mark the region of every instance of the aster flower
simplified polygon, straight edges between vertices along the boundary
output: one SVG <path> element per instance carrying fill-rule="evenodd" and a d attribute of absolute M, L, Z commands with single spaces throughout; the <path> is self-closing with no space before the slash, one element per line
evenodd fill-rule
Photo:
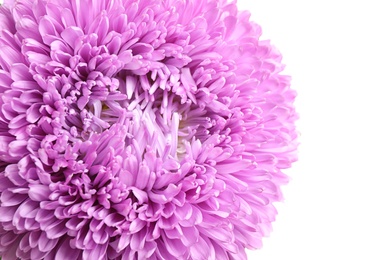
<path fill-rule="evenodd" d="M 296 94 L 289 88 L 289 77 L 280 74 L 283 69 L 279 52 L 266 41 L 260 41 L 261 28 L 249 21 L 249 13 L 238 11 L 235 3 L 224 0 L 80 0 L 25 0 L 5 2 L 0 10 L 0 255 L 5 259 L 246 259 L 245 249 L 261 248 L 261 238 L 269 234 L 276 212 L 272 203 L 282 199 L 280 186 L 288 181 L 281 171 L 295 161 L 296 137 L 294 125 L 296 114 L 292 104 Z"/>

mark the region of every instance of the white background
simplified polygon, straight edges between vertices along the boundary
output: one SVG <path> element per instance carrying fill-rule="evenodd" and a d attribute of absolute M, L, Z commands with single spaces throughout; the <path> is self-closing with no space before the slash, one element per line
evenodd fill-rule
<path fill-rule="evenodd" d="M 300 132 L 299 160 L 288 173 L 292 178 L 291 183 L 284 187 L 285 201 L 277 205 L 280 214 L 273 226 L 274 230 L 270 237 L 264 239 L 264 249 L 248 252 L 249 259 L 256 260 L 296 259 L 301 260 L 377 260 L 377 254 L 377 11 L 377 1 L 371 0 L 346 1 L 326 0 L 309 1 L 305 0 L 238 0 L 239 9 L 248 10 L 252 13 L 252 19 L 262 26 L 264 39 L 271 39 L 273 44 L 282 52 L 286 66 L 286 74 L 292 75 L 292 86 L 298 93 L 296 104 L 301 119 L 296 123 Z"/>

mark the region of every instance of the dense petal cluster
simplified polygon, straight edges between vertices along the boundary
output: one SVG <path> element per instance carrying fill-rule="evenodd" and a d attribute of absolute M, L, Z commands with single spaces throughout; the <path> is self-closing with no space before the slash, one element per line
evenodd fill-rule
<path fill-rule="evenodd" d="M 269 233 L 276 211 L 272 203 L 281 199 L 280 185 L 288 180 L 281 171 L 295 161 L 296 135 L 294 124 L 296 114 L 292 104 L 296 93 L 289 88 L 289 77 L 279 74 L 283 69 L 279 52 L 266 41 L 260 41 L 261 28 L 249 20 L 248 12 L 239 12 L 234 2 L 223 0 L 24 0 L 6 2 L 0 9 L 0 252 L 4 259 L 188 259 L 199 260 L 246 259 L 245 249 L 261 248 L 261 238 Z"/>

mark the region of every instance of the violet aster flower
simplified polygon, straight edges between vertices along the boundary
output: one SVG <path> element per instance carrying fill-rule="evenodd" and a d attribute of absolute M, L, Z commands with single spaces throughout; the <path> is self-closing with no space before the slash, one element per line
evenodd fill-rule
<path fill-rule="evenodd" d="M 280 54 L 266 41 L 259 41 L 261 30 L 257 24 L 250 22 L 248 13 L 238 11 L 235 3 L 224 0 L 24 0 L 5 2 L 0 11 L 0 252 L 4 259 L 191 259 L 196 260 L 219 259 L 246 259 L 245 249 L 261 248 L 261 238 L 269 233 L 276 211 L 272 203 L 282 199 L 280 186 L 288 181 L 281 171 L 295 161 L 296 135 L 294 124 L 296 114 L 292 104 L 296 94 L 289 88 L 289 77 L 280 75 L 283 68 Z"/>

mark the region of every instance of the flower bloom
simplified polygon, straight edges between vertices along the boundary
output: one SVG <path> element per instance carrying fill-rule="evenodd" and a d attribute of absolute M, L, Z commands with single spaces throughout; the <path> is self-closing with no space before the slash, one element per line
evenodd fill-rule
<path fill-rule="evenodd" d="M 294 122 L 297 116 L 292 104 L 296 93 L 289 88 L 289 77 L 279 74 L 283 69 L 279 52 L 266 41 L 260 41 L 261 28 L 249 20 L 248 12 L 239 12 L 234 2 L 223 0 L 24 0 L 6 2 L 0 9 L 0 253 L 4 260 L 13 259 L 187 259 L 199 260 L 246 259 L 245 249 L 261 248 L 261 238 L 269 233 L 276 211 L 272 203 L 282 199 L 280 186 L 288 181 L 281 171 L 295 161 L 296 137 Z"/>

